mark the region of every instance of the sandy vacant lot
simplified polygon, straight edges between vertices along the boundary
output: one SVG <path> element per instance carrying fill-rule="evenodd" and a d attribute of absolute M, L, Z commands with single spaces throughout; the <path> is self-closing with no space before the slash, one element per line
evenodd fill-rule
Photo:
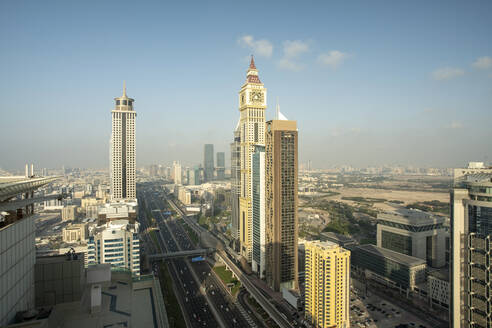
<path fill-rule="evenodd" d="M 449 193 L 443 193 L 430 192 L 412 191 L 390 190 L 383 189 L 361 188 L 343 188 L 335 190 L 341 194 L 339 195 L 327 197 L 327 199 L 341 201 L 352 205 L 356 202 L 340 199 L 343 197 L 353 197 L 376 198 L 385 199 L 390 201 L 394 200 L 403 201 L 405 205 L 408 204 L 417 202 L 437 200 L 443 202 L 449 202 Z M 381 209 L 387 210 L 391 208 L 385 203 L 375 203 L 374 206 Z"/>

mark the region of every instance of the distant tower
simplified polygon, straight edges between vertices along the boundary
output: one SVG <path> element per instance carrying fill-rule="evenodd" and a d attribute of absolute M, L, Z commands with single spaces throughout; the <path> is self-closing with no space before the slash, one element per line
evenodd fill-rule
<path fill-rule="evenodd" d="M 213 144 L 205 144 L 204 149 L 204 178 L 205 182 L 208 182 L 213 180 L 214 174 L 214 149 Z"/>
<path fill-rule="evenodd" d="M 250 263 L 252 259 L 252 202 L 251 195 L 252 191 L 251 174 L 251 156 L 254 151 L 254 145 L 265 145 L 265 113 L 267 106 L 267 90 L 260 81 L 253 57 L 252 58 L 247 72 L 246 81 L 239 93 L 239 102 L 240 120 L 239 124 L 240 134 L 240 143 L 241 147 L 240 160 L 241 180 L 239 221 L 240 233 L 240 254 Z"/>
<path fill-rule="evenodd" d="M 136 156 L 135 133 L 135 123 L 136 113 L 133 109 L 133 105 L 134 99 L 126 97 L 126 86 L 124 85 L 122 97 L 115 98 L 115 108 L 112 112 L 112 132 L 110 144 L 110 169 L 111 191 L 111 200 L 136 199 Z"/>
<path fill-rule="evenodd" d="M 217 161 L 216 165 L 217 177 L 218 180 L 224 180 L 225 178 L 225 153 L 223 152 L 217 152 L 216 157 L 217 155 Z"/>
<path fill-rule="evenodd" d="M 183 184 L 182 183 L 182 169 L 181 165 L 179 161 L 174 161 L 173 164 L 173 169 L 174 175 L 173 173 L 174 179 L 174 184 L 179 185 Z"/>

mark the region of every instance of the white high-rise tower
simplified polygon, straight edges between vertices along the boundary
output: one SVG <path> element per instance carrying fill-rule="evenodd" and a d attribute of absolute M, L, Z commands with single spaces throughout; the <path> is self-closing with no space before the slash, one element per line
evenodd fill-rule
<path fill-rule="evenodd" d="M 135 123 L 136 113 L 133 109 L 133 105 L 134 99 L 126 97 L 126 86 L 124 85 L 122 97 L 115 98 L 115 108 L 112 112 L 112 133 L 110 143 L 110 166 L 111 196 L 111 200 L 136 199 L 136 155 L 135 132 Z"/>

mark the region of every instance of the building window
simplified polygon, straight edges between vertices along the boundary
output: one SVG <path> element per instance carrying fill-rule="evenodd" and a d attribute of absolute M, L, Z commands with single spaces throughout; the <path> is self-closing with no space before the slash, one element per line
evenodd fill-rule
<path fill-rule="evenodd" d="M 386 231 L 382 231 L 382 247 L 393 251 L 412 256 L 412 241 L 411 237 Z"/>

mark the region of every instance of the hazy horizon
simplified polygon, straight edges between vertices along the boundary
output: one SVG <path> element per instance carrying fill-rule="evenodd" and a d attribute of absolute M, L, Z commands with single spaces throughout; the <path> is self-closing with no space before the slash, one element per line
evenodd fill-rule
<path fill-rule="evenodd" d="M 260 78 L 268 90 L 267 120 L 273 117 L 277 97 L 284 115 L 299 123 L 299 163 L 311 160 L 313 169 L 345 164 L 360 167 L 388 164 L 424 167 L 462 167 L 469 161 L 490 161 L 492 157 L 490 123 L 492 119 L 492 44 L 490 40 L 492 3 L 488 1 L 466 2 L 445 1 L 320 3 L 310 2 L 250 2 L 244 4 L 225 2 L 164 3 L 159 1 L 127 2 L 3 1 L 0 5 L 0 36 L 3 46 L 0 56 L 0 109 L 2 117 L 0 121 L 0 168 L 22 170 L 26 163 L 34 163 L 37 168 L 85 167 L 104 168 L 109 167 L 109 142 L 114 98 L 121 95 L 125 79 L 128 96 L 135 99 L 137 152 L 137 167 L 180 160 L 186 165 L 203 163 L 203 144 L 214 143 L 214 151 L 226 151 L 226 166 L 230 161 L 229 147 L 238 118 L 238 92 L 245 80 L 249 56 L 254 53 Z"/>

